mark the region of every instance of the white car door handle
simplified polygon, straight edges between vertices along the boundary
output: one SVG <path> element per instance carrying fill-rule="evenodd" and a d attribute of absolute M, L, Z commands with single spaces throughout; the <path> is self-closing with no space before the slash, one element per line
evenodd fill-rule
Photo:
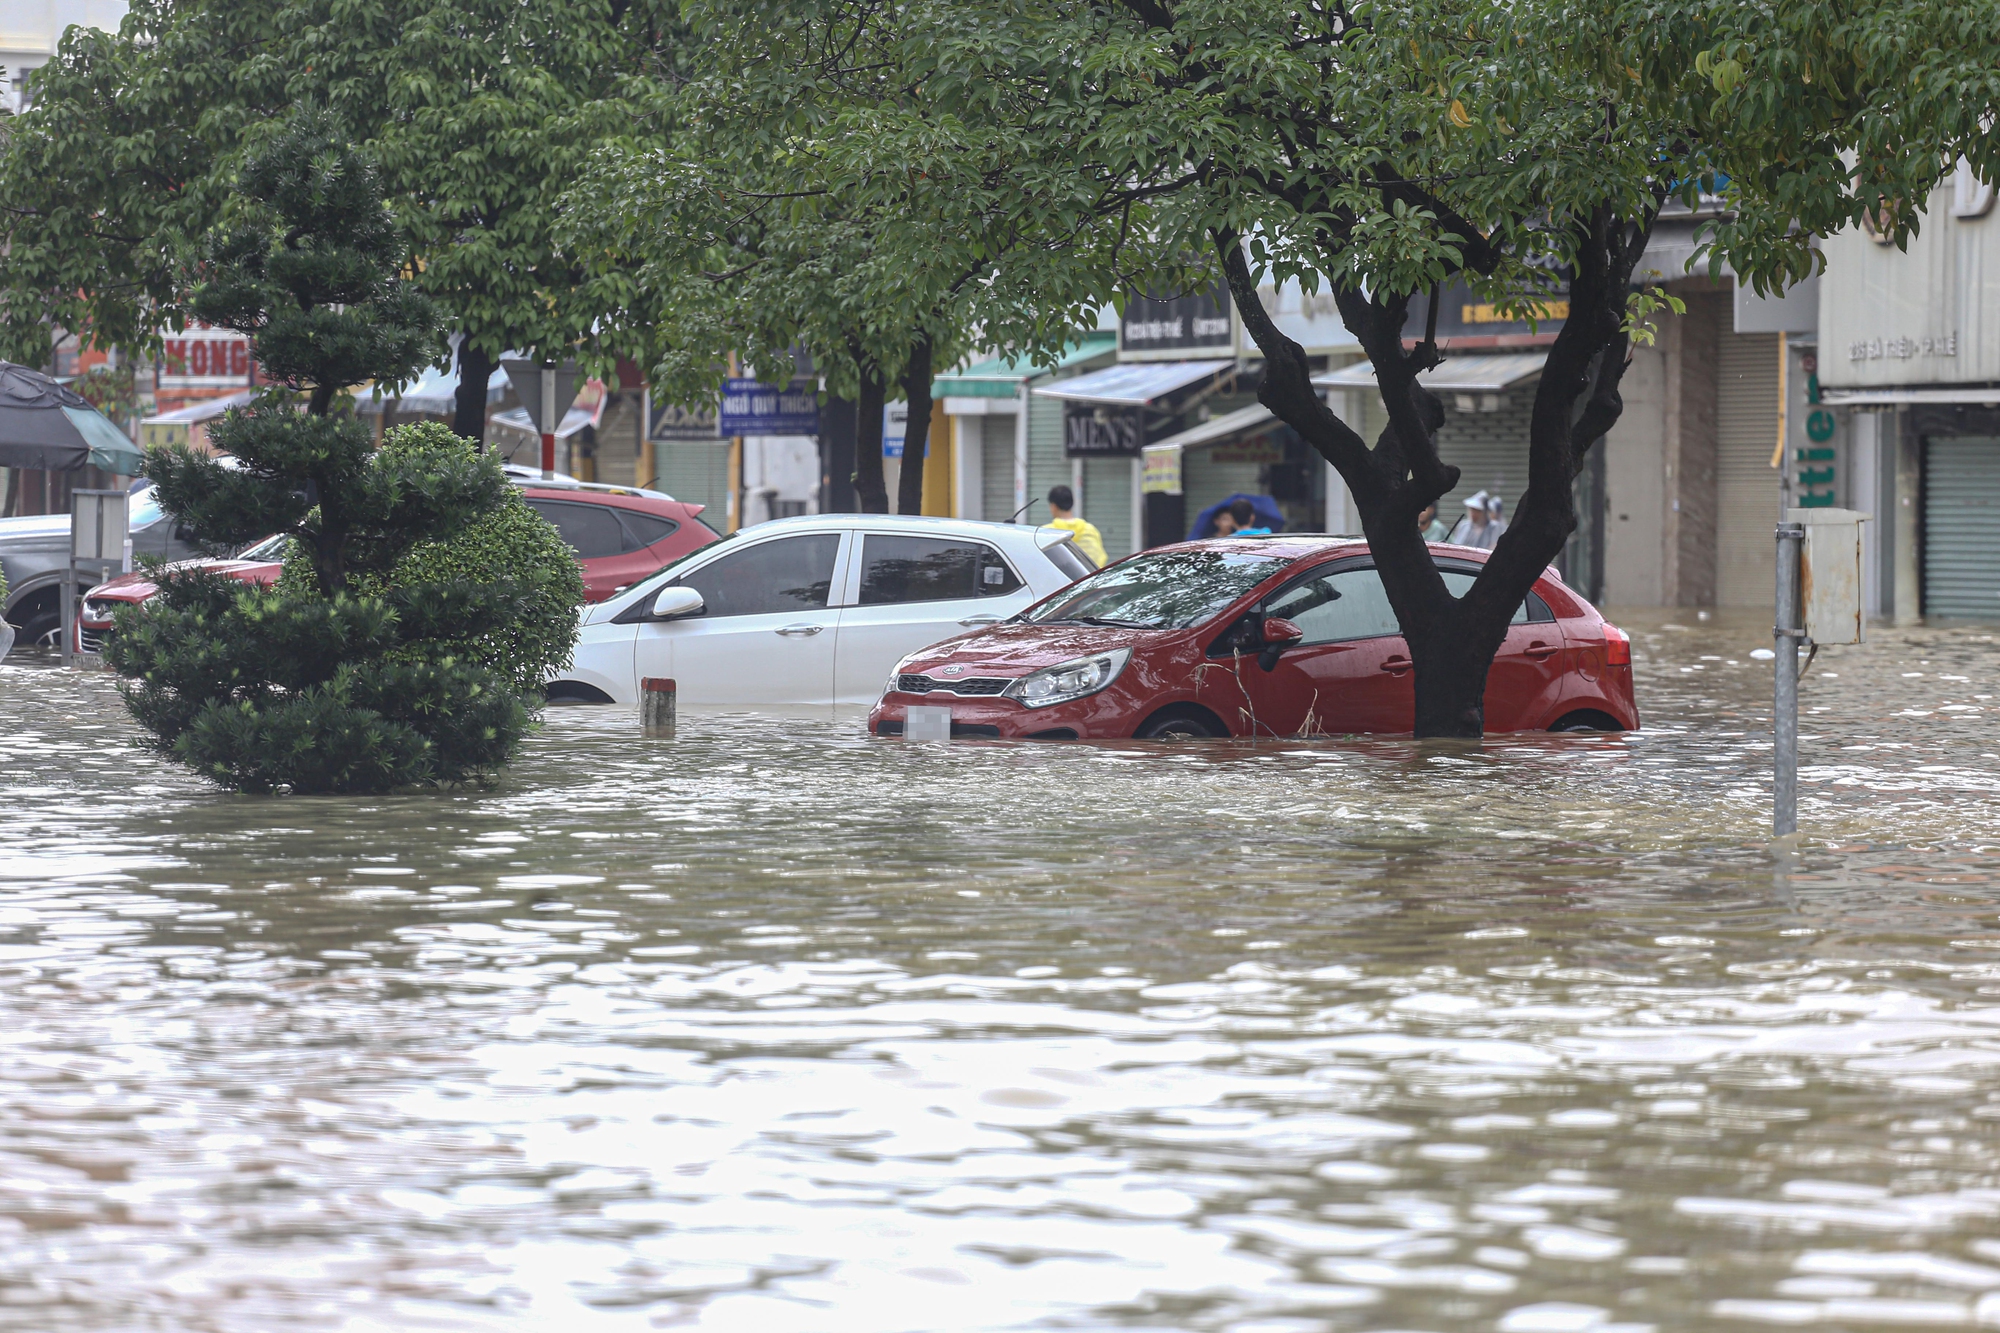
<path fill-rule="evenodd" d="M 802 637 L 816 635 L 821 632 L 824 626 L 812 624 L 796 624 L 779 628 L 775 632 L 781 636 L 794 637 Z"/>
<path fill-rule="evenodd" d="M 1002 618 L 996 615 L 976 615 L 957 621 L 962 627 L 969 627 L 991 625 L 999 623 Z"/>

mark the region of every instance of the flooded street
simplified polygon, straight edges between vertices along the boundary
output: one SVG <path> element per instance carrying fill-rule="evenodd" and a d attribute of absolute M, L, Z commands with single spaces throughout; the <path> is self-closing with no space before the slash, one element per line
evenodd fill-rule
<path fill-rule="evenodd" d="M 10 659 L 0 674 L 0 1328 L 23 1330 L 1062 1330 L 1638 1333 L 1639 1329 L 2000 1327 L 2000 629 L 1872 630 L 1869 645 L 1822 651 L 1802 692 L 1801 848 L 1769 842 L 1769 616 L 1630 616 L 1644 732 L 1622 737 L 1492 737 L 1481 746 L 1388 739 L 1271 743 L 919 744 L 867 739 L 856 716 L 685 712 L 678 739 L 644 740 L 628 709 L 557 708 L 497 790 L 376 799 L 262 799 L 221 794 L 141 751 L 108 676 Z"/>

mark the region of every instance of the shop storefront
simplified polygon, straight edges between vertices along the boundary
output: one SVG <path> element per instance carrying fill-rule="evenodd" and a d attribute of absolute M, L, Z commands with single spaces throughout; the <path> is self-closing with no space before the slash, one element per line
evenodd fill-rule
<path fill-rule="evenodd" d="M 1820 308 L 1818 381 L 1824 407 L 1847 421 L 1860 506 L 1876 514 L 1870 539 L 1872 610 L 1902 620 L 1932 616 L 2000 620 L 2000 424 L 2000 219 L 1995 210 L 1995 190 L 1961 168 L 1957 178 L 1934 193 L 1925 224 L 1903 250 L 1859 230 L 1829 239 Z"/>
<path fill-rule="evenodd" d="M 1048 513 L 1041 500 L 1056 483 L 1075 484 L 1075 470 L 1066 452 L 1063 402 L 1032 392 L 1036 387 L 1070 380 L 1110 364 L 1116 349 L 1115 336 L 1108 331 L 1085 334 L 1051 368 L 1009 358 L 988 359 L 935 379 L 932 392 L 949 424 L 953 516 L 1000 522 L 1038 520 Z M 1117 522 L 1117 501 L 1101 485 L 1101 465 L 1087 470 L 1081 494 L 1090 497 L 1089 482 L 1100 479 L 1099 491 L 1079 511 L 1099 527 L 1113 557 L 1129 553 L 1130 545 L 1113 545 L 1115 532 L 1129 544 L 1130 521 Z"/>

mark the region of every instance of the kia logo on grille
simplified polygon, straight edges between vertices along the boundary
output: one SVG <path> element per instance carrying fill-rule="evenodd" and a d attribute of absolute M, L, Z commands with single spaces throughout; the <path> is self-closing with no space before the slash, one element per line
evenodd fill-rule
<path fill-rule="evenodd" d="M 966 668 L 960 664 L 954 664 L 940 668 L 937 674 L 944 677 L 955 677 L 963 674 Z"/>

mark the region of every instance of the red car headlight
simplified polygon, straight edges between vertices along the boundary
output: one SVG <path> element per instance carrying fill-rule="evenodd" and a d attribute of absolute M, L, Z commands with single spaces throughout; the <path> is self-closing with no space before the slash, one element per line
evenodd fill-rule
<path fill-rule="evenodd" d="M 1003 694 L 1030 708 L 1046 707 L 1084 697 L 1107 688 L 1124 669 L 1131 655 L 1131 648 L 1120 648 L 1047 667 L 1020 678 L 1005 688 Z"/>

